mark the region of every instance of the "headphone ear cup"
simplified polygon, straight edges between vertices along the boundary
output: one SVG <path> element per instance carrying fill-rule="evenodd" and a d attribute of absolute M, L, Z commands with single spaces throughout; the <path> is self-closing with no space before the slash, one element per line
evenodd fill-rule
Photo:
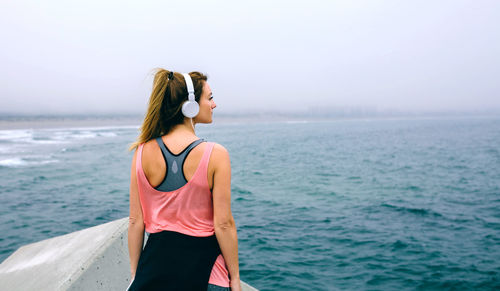
<path fill-rule="evenodd" d="M 183 103 L 182 108 L 182 112 L 184 116 L 190 118 L 194 118 L 199 112 L 199 104 L 195 101 L 187 101 Z"/>
<path fill-rule="evenodd" d="M 198 114 L 199 110 L 199 105 L 195 100 L 195 92 L 191 77 L 187 73 L 183 73 L 184 78 L 186 83 L 186 87 L 188 94 L 188 101 L 184 102 L 182 106 L 182 112 L 185 117 L 192 118 L 196 116 Z"/>

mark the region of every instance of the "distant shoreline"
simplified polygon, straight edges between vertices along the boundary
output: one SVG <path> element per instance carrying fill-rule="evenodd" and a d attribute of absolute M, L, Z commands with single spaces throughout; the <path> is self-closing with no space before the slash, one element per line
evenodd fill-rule
<path fill-rule="evenodd" d="M 140 127 L 143 121 L 143 116 L 129 115 L 27 115 L 0 115 L 0 130 L 35 129 L 84 127 L 107 127 L 112 126 L 135 127 Z M 345 116 L 330 116 L 319 114 L 318 116 L 302 114 L 282 114 L 262 113 L 260 114 L 254 114 L 214 115 L 213 120 L 213 124 L 230 124 L 253 123 L 282 122 L 298 123 L 311 122 L 346 121 L 351 121 L 362 120 L 366 121 L 375 120 L 399 120 L 422 119 L 445 119 L 468 118 L 500 118 L 500 115 L 494 114 L 433 114 L 411 115 L 389 115 Z"/>

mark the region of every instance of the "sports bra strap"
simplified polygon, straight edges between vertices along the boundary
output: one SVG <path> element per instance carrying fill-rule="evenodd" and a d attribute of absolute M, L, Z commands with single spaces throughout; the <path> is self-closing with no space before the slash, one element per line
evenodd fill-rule
<path fill-rule="evenodd" d="M 164 180 L 155 189 L 166 192 L 175 190 L 181 187 L 187 183 L 186 179 L 183 172 L 183 167 L 186 157 L 192 149 L 205 140 L 199 139 L 193 142 L 189 145 L 182 151 L 178 154 L 173 154 L 166 146 L 163 142 L 162 138 L 158 137 L 156 140 L 160 147 L 166 164 L 166 172 Z"/>

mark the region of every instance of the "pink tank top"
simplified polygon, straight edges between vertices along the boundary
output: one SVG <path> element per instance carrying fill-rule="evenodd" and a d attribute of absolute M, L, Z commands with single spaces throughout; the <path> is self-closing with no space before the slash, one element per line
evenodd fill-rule
<path fill-rule="evenodd" d="M 192 178 L 183 186 L 176 190 L 168 192 L 159 191 L 152 187 L 144 173 L 142 165 L 142 152 L 144 144 L 139 145 L 136 161 L 136 172 L 139 194 L 146 231 L 150 233 L 156 233 L 164 230 L 173 231 L 192 236 L 204 237 L 214 235 L 213 212 L 212 194 L 208 184 L 207 176 L 207 172 L 209 160 L 214 144 L 211 142 L 207 142 L 200 162 Z M 223 255 L 219 255 L 216 260 L 211 272 L 209 283 L 224 287 L 229 287 L 229 278 Z"/>

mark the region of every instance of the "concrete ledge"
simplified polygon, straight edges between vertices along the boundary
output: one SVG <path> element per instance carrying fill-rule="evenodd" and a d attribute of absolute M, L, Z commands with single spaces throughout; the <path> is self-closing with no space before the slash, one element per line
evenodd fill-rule
<path fill-rule="evenodd" d="M 128 217 L 79 231 L 34 243 L 21 247 L 4 261 L 0 266 L 0 285 L 2 290 L 125 290 L 129 284 L 129 263 L 127 239 Z M 242 282 L 242 289 L 250 291 L 258 290 Z"/>

